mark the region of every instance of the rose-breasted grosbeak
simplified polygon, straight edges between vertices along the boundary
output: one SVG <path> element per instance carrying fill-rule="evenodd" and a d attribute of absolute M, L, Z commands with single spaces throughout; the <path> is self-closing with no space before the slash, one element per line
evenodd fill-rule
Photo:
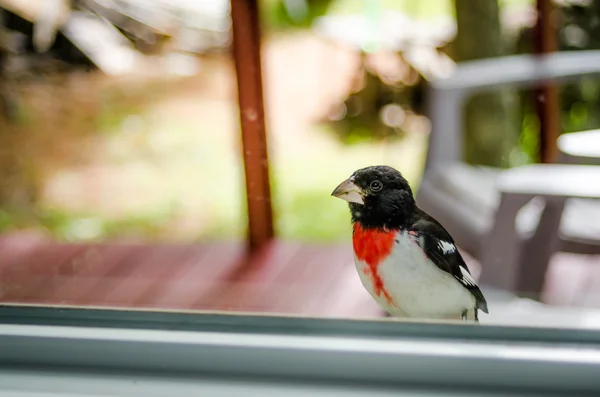
<path fill-rule="evenodd" d="M 487 303 L 450 235 L 439 222 L 417 207 L 410 186 L 400 172 L 388 166 L 372 166 L 357 170 L 333 191 L 331 195 L 349 202 L 353 227 L 353 246 L 356 267 L 363 285 L 380 306 L 394 316 L 429 318 L 457 318 L 478 320 L 478 309 L 488 314 Z"/>

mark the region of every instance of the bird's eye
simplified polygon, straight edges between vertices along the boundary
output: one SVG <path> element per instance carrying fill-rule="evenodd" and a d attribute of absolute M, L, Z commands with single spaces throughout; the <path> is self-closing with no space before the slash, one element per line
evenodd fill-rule
<path fill-rule="evenodd" d="M 374 192 L 377 192 L 381 190 L 383 186 L 383 184 L 378 180 L 374 180 L 370 185 L 370 190 Z"/>

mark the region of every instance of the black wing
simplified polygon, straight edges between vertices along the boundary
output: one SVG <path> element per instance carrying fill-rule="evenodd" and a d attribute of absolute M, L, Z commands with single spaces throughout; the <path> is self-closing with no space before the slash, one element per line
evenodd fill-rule
<path fill-rule="evenodd" d="M 471 292 L 476 299 L 476 304 L 477 308 L 488 314 L 487 303 L 484 296 L 471 275 L 467 265 L 458 250 L 452 238 L 449 234 L 437 221 L 421 211 L 421 217 L 410 226 L 410 231 L 415 233 L 418 237 L 415 240 L 420 247 L 438 268 L 450 274 L 462 284 L 467 289 Z"/>

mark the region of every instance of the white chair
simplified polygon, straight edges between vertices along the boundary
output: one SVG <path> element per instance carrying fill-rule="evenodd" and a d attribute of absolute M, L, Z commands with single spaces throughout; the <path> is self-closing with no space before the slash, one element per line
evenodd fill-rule
<path fill-rule="evenodd" d="M 451 77 L 430 82 L 428 95 L 428 111 L 432 125 L 425 171 L 417 196 L 419 206 L 442 222 L 460 246 L 482 263 L 481 283 L 538 299 L 550 257 L 556 250 L 586 253 L 600 253 L 600 203 L 577 197 L 600 197 L 600 180 L 583 181 L 576 176 L 583 171 L 590 178 L 600 177 L 600 170 L 582 166 L 539 165 L 520 167 L 505 171 L 498 169 L 468 165 L 462 161 L 463 104 L 469 95 L 506 86 L 521 87 L 531 86 L 547 80 L 562 81 L 573 80 L 592 75 L 600 75 L 600 51 L 559 52 L 544 56 L 522 55 L 459 63 Z M 560 172 L 560 179 L 551 178 L 550 174 Z M 589 189 L 590 184 L 596 185 L 597 189 Z"/>

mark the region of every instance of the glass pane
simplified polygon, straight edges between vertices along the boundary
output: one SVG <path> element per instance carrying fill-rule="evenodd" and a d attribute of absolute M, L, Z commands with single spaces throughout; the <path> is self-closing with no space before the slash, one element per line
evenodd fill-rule
<path fill-rule="evenodd" d="M 598 116 L 600 48 L 598 2 L 561 2 L 547 9 L 530 0 L 436 0 L 408 1 L 308 0 L 114 1 L 90 1 L 7 2 L 2 10 L 0 153 L 0 300 L 3 305 L 63 306 L 96 309 L 272 314 L 276 315 L 401 320 L 472 322 L 476 311 L 481 324 L 587 328 L 600 327 L 600 203 L 599 132 L 579 134 L 600 127 Z M 529 54 L 555 51 L 551 60 L 539 66 Z M 412 206 L 414 195 L 417 206 L 437 220 L 439 224 Z"/>

